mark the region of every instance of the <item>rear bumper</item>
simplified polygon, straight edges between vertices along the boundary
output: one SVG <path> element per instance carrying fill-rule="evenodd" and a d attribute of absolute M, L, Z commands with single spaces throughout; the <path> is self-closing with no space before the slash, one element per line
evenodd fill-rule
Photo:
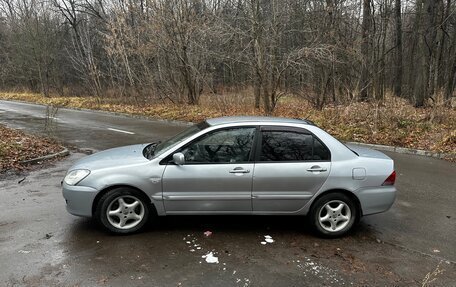
<path fill-rule="evenodd" d="M 393 186 L 382 186 L 380 187 L 369 187 L 360 189 L 355 192 L 360 202 L 363 215 L 367 215 L 384 212 L 388 210 L 393 204 L 395 200 L 397 189 Z"/>
<path fill-rule="evenodd" d="M 83 186 L 70 186 L 64 183 L 63 182 L 62 189 L 63 196 L 66 202 L 66 208 L 69 213 L 77 216 L 88 217 L 92 217 L 92 208 L 93 202 L 98 191 L 94 188 Z"/>

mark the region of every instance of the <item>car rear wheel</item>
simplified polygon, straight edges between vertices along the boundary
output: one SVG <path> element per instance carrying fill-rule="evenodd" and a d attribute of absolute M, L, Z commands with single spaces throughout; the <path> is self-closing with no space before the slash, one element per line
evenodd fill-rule
<path fill-rule="evenodd" d="M 321 235 L 327 237 L 339 237 L 344 235 L 351 230 L 357 220 L 358 213 L 355 203 L 347 195 L 340 193 L 330 193 L 322 196 L 315 201 L 310 211 L 310 221 L 316 231 Z"/>
<path fill-rule="evenodd" d="M 150 204 L 140 192 L 130 188 L 117 188 L 108 192 L 101 197 L 96 209 L 95 216 L 101 225 L 111 232 L 125 234 L 132 233 L 140 230 L 145 225 L 148 220 L 150 212 Z"/>

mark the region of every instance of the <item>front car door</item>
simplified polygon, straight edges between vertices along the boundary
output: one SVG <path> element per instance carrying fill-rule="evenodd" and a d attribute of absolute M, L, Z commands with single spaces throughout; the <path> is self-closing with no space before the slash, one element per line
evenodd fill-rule
<path fill-rule="evenodd" d="M 330 152 L 318 138 L 303 128 L 262 126 L 256 154 L 256 159 L 253 182 L 252 199 L 253 213 L 293 213 L 301 209 L 319 189 L 327 179 L 331 167 Z"/>
<path fill-rule="evenodd" d="M 256 131 L 256 127 L 236 127 L 234 128 L 225 128 L 211 131 L 199 137 L 183 147 L 175 151 L 183 153 L 185 158 L 185 164 L 179 165 L 168 163 L 163 174 L 163 196 L 166 214 L 197 213 L 221 214 L 228 213 L 251 213 L 252 209 L 251 200 L 251 194 L 253 167 L 253 148 Z"/>

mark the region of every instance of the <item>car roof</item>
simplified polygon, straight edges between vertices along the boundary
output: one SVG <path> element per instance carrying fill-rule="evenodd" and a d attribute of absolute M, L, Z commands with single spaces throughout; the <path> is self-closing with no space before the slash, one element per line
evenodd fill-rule
<path fill-rule="evenodd" d="M 294 119 L 277 117 L 257 116 L 235 116 L 231 117 L 223 117 L 207 119 L 206 122 L 211 126 L 226 124 L 237 123 L 254 122 L 277 123 L 286 123 L 301 124 L 314 125 L 314 123 L 308 120 L 302 119 Z"/>

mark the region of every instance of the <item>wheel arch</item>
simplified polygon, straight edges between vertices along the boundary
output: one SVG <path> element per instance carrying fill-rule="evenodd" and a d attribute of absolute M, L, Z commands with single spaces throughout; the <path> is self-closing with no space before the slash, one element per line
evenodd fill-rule
<path fill-rule="evenodd" d="M 156 212 L 156 208 L 151 199 L 145 192 L 138 188 L 134 186 L 126 184 L 119 184 L 117 185 L 113 185 L 105 188 L 99 192 L 98 193 L 95 197 L 92 204 L 92 216 L 94 215 L 98 204 L 100 200 L 106 193 L 117 188 L 128 188 L 136 191 L 142 195 L 145 198 L 152 208 L 153 212 Z"/>
<path fill-rule="evenodd" d="M 356 194 L 348 190 L 344 189 L 331 189 L 320 193 L 313 199 L 311 204 L 309 208 L 309 211 L 311 211 L 317 200 L 323 196 L 332 193 L 340 193 L 345 195 L 349 197 L 353 202 L 356 206 L 357 210 L 357 220 L 359 220 L 363 215 L 363 213 L 360 201 Z"/>

